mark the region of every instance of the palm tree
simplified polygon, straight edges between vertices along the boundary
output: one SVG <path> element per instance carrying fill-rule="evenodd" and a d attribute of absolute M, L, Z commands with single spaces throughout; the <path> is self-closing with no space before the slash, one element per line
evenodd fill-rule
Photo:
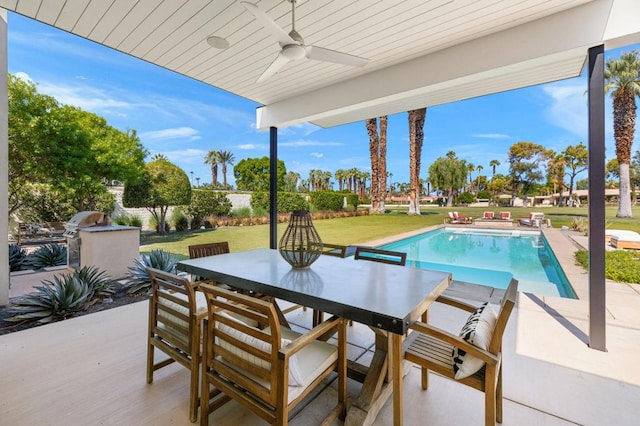
<path fill-rule="evenodd" d="M 476 171 L 478 172 L 476 186 L 476 192 L 479 192 L 480 190 L 480 173 L 483 169 L 483 167 L 482 165 L 478 165 L 477 167 L 476 165 Z"/>
<path fill-rule="evenodd" d="M 159 153 L 152 155 L 151 161 L 169 161 L 167 157 L 163 154 Z"/>
<path fill-rule="evenodd" d="M 605 91 L 611 92 L 613 99 L 614 136 L 616 141 L 616 156 L 619 164 L 620 182 L 620 191 L 618 205 L 617 217 L 632 217 L 630 189 L 630 167 L 632 143 L 633 143 L 637 107 L 635 97 L 640 95 L 640 59 L 636 50 L 622 54 L 619 60 L 612 59 L 607 62 L 604 74 L 606 80 Z"/>
<path fill-rule="evenodd" d="M 233 153 L 229 151 L 218 151 L 218 162 L 222 165 L 223 180 L 223 184 L 226 189 L 227 186 L 227 165 L 234 165 L 235 158 Z"/>
<path fill-rule="evenodd" d="M 379 185 L 380 197 L 378 206 L 378 210 L 384 213 L 385 211 L 385 201 L 387 193 L 386 190 L 386 185 L 387 169 L 386 165 L 387 143 L 387 116 L 380 116 L 380 136 L 379 159 Z"/>
<path fill-rule="evenodd" d="M 473 192 L 472 181 L 473 183 L 472 173 L 475 169 L 475 165 L 472 163 L 468 163 L 467 166 L 468 171 L 469 175 L 469 191 L 467 192 Z"/>
<path fill-rule="evenodd" d="M 498 160 L 494 159 L 495 160 L 491 160 L 489 164 L 492 169 L 492 181 L 495 176 L 496 172 L 496 167 L 501 165 L 501 164 Z"/>
<path fill-rule="evenodd" d="M 410 154 L 410 202 L 408 214 L 420 215 L 419 202 L 419 178 L 421 158 L 422 147 L 424 136 L 423 128 L 426 115 L 426 108 L 408 111 Z"/>
<path fill-rule="evenodd" d="M 219 162 L 218 151 L 212 150 L 213 151 L 208 151 L 205 157 L 205 163 L 210 164 L 212 177 L 212 186 L 215 187 L 218 182 L 218 166 Z"/>

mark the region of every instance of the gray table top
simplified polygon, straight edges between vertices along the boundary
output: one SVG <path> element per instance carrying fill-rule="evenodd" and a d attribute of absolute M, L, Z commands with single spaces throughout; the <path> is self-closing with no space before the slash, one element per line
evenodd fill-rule
<path fill-rule="evenodd" d="M 396 333 L 404 334 L 408 328 L 448 286 L 451 280 L 451 274 L 443 272 L 392 265 L 363 260 L 344 259 L 330 256 L 322 256 L 307 269 L 294 269 L 282 258 L 277 250 L 265 249 L 252 250 L 183 261 L 178 262 L 178 269 L 195 275 L 212 279 L 241 289 L 255 291 Z"/>

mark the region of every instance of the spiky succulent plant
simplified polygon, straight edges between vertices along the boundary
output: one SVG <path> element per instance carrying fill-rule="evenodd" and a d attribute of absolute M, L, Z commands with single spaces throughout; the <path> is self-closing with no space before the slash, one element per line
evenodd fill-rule
<path fill-rule="evenodd" d="M 52 244 L 48 244 L 41 247 L 34 252 L 28 255 L 27 256 L 23 263 L 29 267 L 35 269 L 41 269 L 47 267 L 65 265 L 67 262 L 67 247 L 54 243 Z"/>
<path fill-rule="evenodd" d="M 9 264 L 11 272 L 18 271 L 22 269 L 23 263 L 27 255 L 25 250 L 16 244 L 9 244 Z"/>
<path fill-rule="evenodd" d="M 143 294 L 149 291 L 151 287 L 151 281 L 146 268 L 150 267 L 171 273 L 176 273 L 176 265 L 178 260 L 176 256 L 171 253 L 159 249 L 157 250 L 152 250 L 149 255 L 142 255 L 140 259 L 134 260 L 134 265 L 128 268 L 130 272 L 129 276 L 129 280 L 127 284 L 129 294 Z"/>
<path fill-rule="evenodd" d="M 43 281 L 44 286 L 35 287 L 36 292 L 25 296 L 17 301 L 9 308 L 11 313 L 15 315 L 5 320 L 10 322 L 29 321 L 36 321 L 40 323 L 48 323 L 56 319 L 63 319 L 68 317 L 79 311 L 86 309 L 91 291 L 85 282 L 81 280 L 75 275 L 63 275 L 61 276 L 55 276 L 52 281 Z"/>
<path fill-rule="evenodd" d="M 115 288 L 113 282 L 105 272 L 100 270 L 94 266 L 84 266 L 78 271 L 74 272 L 74 274 L 78 279 L 86 284 L 90 291 L 88 299 L 92 301 L 99 299 L 110 297 L 115 293 Z"/>

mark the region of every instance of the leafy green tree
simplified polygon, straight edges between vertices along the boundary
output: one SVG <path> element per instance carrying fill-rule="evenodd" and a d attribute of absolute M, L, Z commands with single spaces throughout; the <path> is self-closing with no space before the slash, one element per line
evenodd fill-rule
<path fill-rule="evenodd" d="M 187 205 L 191 200 L 191 186 L 187 174 L 179 167 L 167 161 L 160 160 L 147 163 L 144 177 L 134 182 L 126 184 L 123 195 L 123 203 L 125 207 L 145 208 L 152 214 L 158 225 L 158 232 L 165 235 L 166 214 L 170 206 Z"/>
<path fill-rule="evenodd" d="M 453 206 L 453 199 L 455 195 L 466 183 L 468 169 L 465 161 L 457 158 L 456 152 L 449 151 L 446 156 L 437 158 L 433 164 L 429 167 L 428 174 L 428 179 L 434 187 L 439 189 L 447 199 L 446 206 Z"/>
<path fill-rule="evenodd" d="M 576 181 L 575 185 L 577 190 L 588 190 L 589 184 L 588 178 L 584 178 L 586 179 L 583 179 Z"/>
<path fill-rule="evenodd" d="M 556 187 L 559 194 L 558 206 L 563 208 L 565 204 L 563 199 L 563 195 L 565 186 L 566 166 L 566 158 L 564 154 L 557 154 L 554 152 L 550 151 L 549 154 L 550 159 L 548 160 L 547 167 L 547 179 L 549 184 L 552 185 L 555 193 Z"/>
<path fill-rule="evenodd" d="M 510 177 L 512 181 L 512 206 L 518 190 L 520 190 L 525 201 L 527 200 L 527 196 L 535 183 L 540 181 L 544 178 L 540 167 L 549 157 L 547 150 L 541 145 L 530 142 L 518 142 L 511 146 L 508 155 L 509 169 Z"/>
<path fill-rule="evenodd" d="M 564 160 L 569 171 L 569 199 L 571 199 L 573 194 L 573 189 L 575 178 L 578 174 L 588 169 L 588 149 L 581 141 L 577 146 L 569 145 L 563 152 Z"/>
<path fill-rule="evenodd" d="M 634 138 L 636 115 L 636 96 L 640 96 L 640 59 L 638 51 L 630 51 L 622 54 L 619 60 L 612 59 L 607 61 L 604 75 L 606 80 L 605 91 L 611 92 L 613 100 L 614 135 L 616 142 L 616 156 L 619 164 L 620 192 L 618 199 L 618 206 L 617 217 L 632 217 L 630 189 L 630 169 L 632 145 Z"/>
<path fill-rule="evenodd" d="M 77 211 L 99 209 L 106 211 L 104 202 L 112 205 L 105 184 L 112 181 L 123 181 L 137 178 L 143 172 L 146 153 L 134 130 L 124 133 L 108 125 L 104 118 L 71 106 L 61 105 L 52 97 L 39 94 L 35 86 L 10 74 L 8 78 L 9 141 L 9 214 L 22 210 L 19 214 L 33 215 L 40 211 L 60 211 L 57 217 L 45 216 L 37 220 L 66 220 Z"/>
<path fill-rule="evenodd" d="M 234 166 L 234 173 L 237 189 L 249 191 L 269 191 L 270 162 L 269 157 L 265 156 L 261 158 L 251 158 L 243 159 Z M 277 187 L 279 191 L 284 187 L 284 177 L 286 174 L 286 169 L 284 161 L 278 159 L 277 164 Z"/>
<path fill-rule="evenodd" d="M 227 215 L 231 212 L 232 204 L 223 192 L 215 192 L 211 190 L 193 190 L 190 204 L 186 212 L 192 217 L 192 229 L 198 229 L 206 216 L 214 215 L 221 216 Z"/>
<path fill-rule="evenodd" d="M 300 181 L 300 174 L 296 172 L 290 171 L 289 170 L 284 177 L 284 187 L 283 187 L 285 192 L 295 192 L 297 191 L 298 183 L 299 179 Z"/>

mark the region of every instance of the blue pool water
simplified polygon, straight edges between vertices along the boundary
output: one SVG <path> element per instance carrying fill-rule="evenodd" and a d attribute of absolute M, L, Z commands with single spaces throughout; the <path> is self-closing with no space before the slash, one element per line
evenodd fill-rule
<path fill-rule="evenodd" d="M 378 248 L 407 253 L 407 265 L 423 268 L 451 272 L 454 280 L 467 282 L 499 288 L 506 288 L 511 278 L 519 280 L 519 291 L 571 298 L 576 297 L 553 253 L 540 232 L 534 231 L 504 231 L 469 229 L 442 228 L 437 230 L 385 245 Z"/>

